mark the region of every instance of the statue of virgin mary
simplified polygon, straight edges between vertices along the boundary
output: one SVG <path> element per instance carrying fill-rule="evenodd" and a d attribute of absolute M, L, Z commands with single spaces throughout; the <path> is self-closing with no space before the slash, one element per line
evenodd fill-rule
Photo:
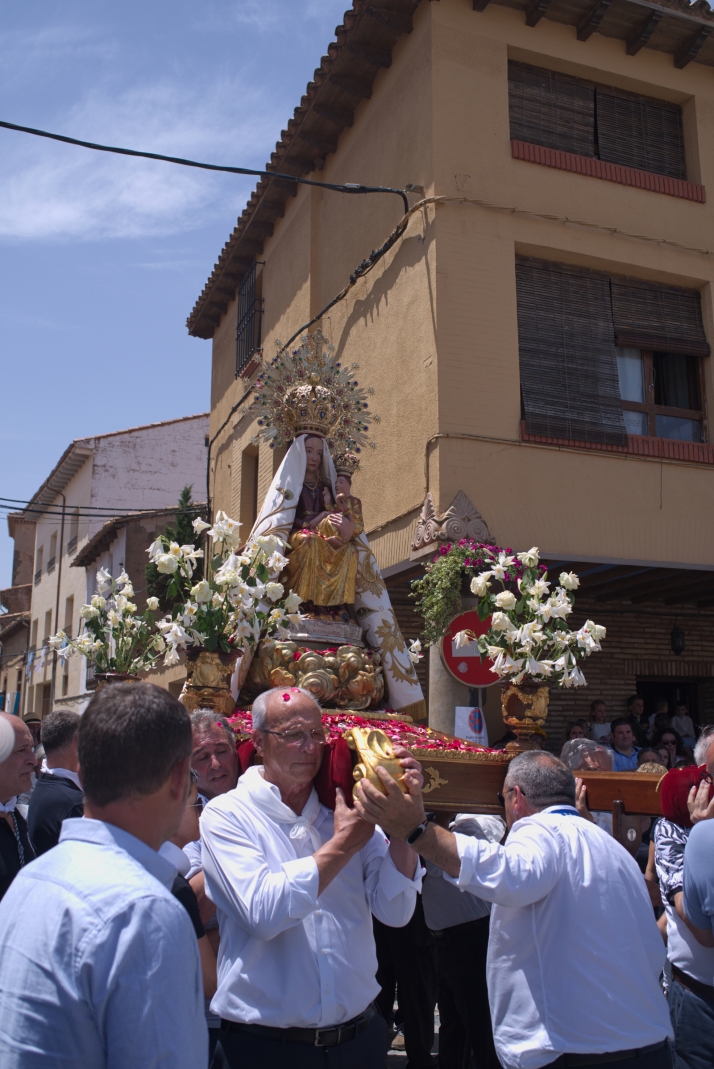
<path fill-rule="evenodd" d="M 355 365 L 346 369 L 334 361 L 333 351 L 319 332 L 304 337 L 299 348 L 290 354 L 280 354 L 258 380 L 255 404 L 259 412 L 260 437 L 274 445 L 290 445 L 269 489 L 249 538 L 276 533 L 287 543 L 288 564 L 282 579 L 286 590 L 294 590 L 304 601 L 300 611 L 319 616 L 321 611 L 349 612 L 360 625 L 366 645 L 381 652 L 390 708 L 420 720 L 426 715 L 423 694 L 376 561 L 364 532 L 360 500 L 351 494 L 351 479 L 360 462 L 356 454 L 367 441 L 366 391 L 354 380 Z M 335 449 L 336 465 L 330 451 Z"/>

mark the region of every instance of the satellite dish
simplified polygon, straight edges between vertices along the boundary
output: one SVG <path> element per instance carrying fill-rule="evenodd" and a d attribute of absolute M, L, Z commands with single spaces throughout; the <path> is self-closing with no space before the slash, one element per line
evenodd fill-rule
<path fill-rule="evenodd" d="M 15 733 L 11 722 L 4 717 L 0 717 L 0 764 L 4 762 L 12 753 L 15 745 Z"/>

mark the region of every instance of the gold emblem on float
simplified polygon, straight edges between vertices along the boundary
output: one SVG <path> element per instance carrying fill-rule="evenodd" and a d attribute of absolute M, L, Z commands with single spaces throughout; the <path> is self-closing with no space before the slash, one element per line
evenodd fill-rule
<path fill-rule="evenodd" d="M 386 794 L 385 788 L 376 771 L 377 767 L 381 766 L 391 775 L 404 793 L 408 793 L 403 777 L 404 771 L 395 755 L 392 743 L 386 734 L 379 729 L 353 728 L 344 733 L 344 737 L 350 749 L 355 751 L 358 759 L 353 769 L 353 777 L 358 784 L 361 779 L 366 779 L 382 793 Z"/>

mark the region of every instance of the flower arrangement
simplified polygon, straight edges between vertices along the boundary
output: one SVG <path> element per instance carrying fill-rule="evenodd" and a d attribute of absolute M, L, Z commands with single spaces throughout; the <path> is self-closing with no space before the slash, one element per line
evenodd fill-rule
<path fill-rule="evenodd" d="M 456 545 L 442 546 L 424 578 L 413 584 L 426 623 L 425 632 L 428 643 L 433 644 L 445 634 L 451 620 L 460 609 L 461 588 L 464 575 L 470 579 L 470 590 L 478 599 L 477 611 L 481 620 L 490 619 L 489 630 L 480 637 L 467 630 L 455 635 L 456 647 L 476 642 L 480 655 L 493 659 L 492 670 L 497 676 L 514 684 L 549 681 L 568 688 L 585 685 L 586 681 L 578 663 L 600 649 L 607 630 L 588 619 L 579 630 L 571 630 L 565 620 L 573 612 L 574 592 L 580 584 L 577 574 L 562 572 L 555 590 L 547 579 L 547 569 L 541 564 L 537 547 L 521 553 L 463 539 Z"/>
<path fill-rule="evenodd" d="M 97 588 L 89 603 L 80 607 L 80 616 L 83 622 L 82 631 L 76 640 L 71 639 L 62 629 L 50 638 L 49 644 L 63 660 L 75 653 L 82 655 L 99 673 L 133 674 L 150 669 L 166 646 L 156 630 L 154 614 L 158 608 L 158 599 L 152 598 L 147 599 L 147 607 L 143 614 L 138 614 L 136 604 L 131 600 L 134 596 L 134 589 L 128 574 L 124 571 L 115 581 L 105 568 L 97 571 Z"/>
<path fill-rule="evenodd" d="M 300 597 L 292 592 L 283 600 L 284 588 L 277 580 L 288 562 L 283 553 L 285 542 L 277 535 L 260 536 L 250 542 L 238 553 L 240 524 L 219 510 L 212 527 L 199 517 L 193 521 L 194 532 L 212 539 L 213 549 L 209 576 L 194 583 L 194 570 L 204 551 L 191 544 L 179 545 L 161 534 L 146 551 L 160 574 L 168 575 L 167 597 L 178 599 L 173 612 L 157 624 L 166 645 L 164 664 L 171 665 L 179 662 L 179 650 L 194 647 L 227 653 L 240 649 L 251 650 L 263 635 L 277 631 L 280 638 L 288 635 L 288 622 L 297 622 Z"/>
<path fill-rule="evenodd" d="M 396 717 L 380 719 L 376 714 L 368 718 L 355 714 L 346 712 L 333 714 L 324 714 L 322 718 L 323 725 L 326 729 L 328 742 L 338 738 L 351 728 L 358 727 L 381 730 L 396 744 L 419 750 L 473 753 L 493 752 L 484 747 L 471 744 L 457 737 L 449 736 L 430 728 L 423 724 L 409 723 Z M 246 710 L 238 710 L 228 719 L 239 742 L 249 737 L 252 728 L 252 714 Z M 386 715 L 390 710 L 383 710 Z"/>

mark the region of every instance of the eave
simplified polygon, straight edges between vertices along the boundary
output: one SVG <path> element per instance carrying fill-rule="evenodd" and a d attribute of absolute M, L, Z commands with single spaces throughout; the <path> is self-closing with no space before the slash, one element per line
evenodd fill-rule
<path fill-rule="evenodd" d="M 300 177 L 324 168 L 325 157 L 336 150 L 341 132 L 352 124 L 355 108 L 371 95 L 372 84 L 380 69 L 391 64 L 391 53 L 399 37 L 412 31 L 412 17 L 422 0 L 354 0 L 328 49 L 265 168 Z M 594 33 L 626 41 L 626 53 L 633 56 L 643 48 L 669 53 L 678 69 L 694 62 L 714 67 L 714 13 L 705 0 L 660 0 L 659 4 L 646 0 L 491 0 L 496 4 L 522 11 L 527 25 L 534 26 L 543 18 L 575 27 L 578 40 L 585 41 Z M 191 336 L 211 339 L 248 269 L 261 253 L 277 219 L 283 216 L 287 198 L 296 194 L 296 185 L 282 179 L 261 178 L 237 223 L 186 323 Z M 474 12 L 484 12 L 490 0 L 473 0 Z"/>

